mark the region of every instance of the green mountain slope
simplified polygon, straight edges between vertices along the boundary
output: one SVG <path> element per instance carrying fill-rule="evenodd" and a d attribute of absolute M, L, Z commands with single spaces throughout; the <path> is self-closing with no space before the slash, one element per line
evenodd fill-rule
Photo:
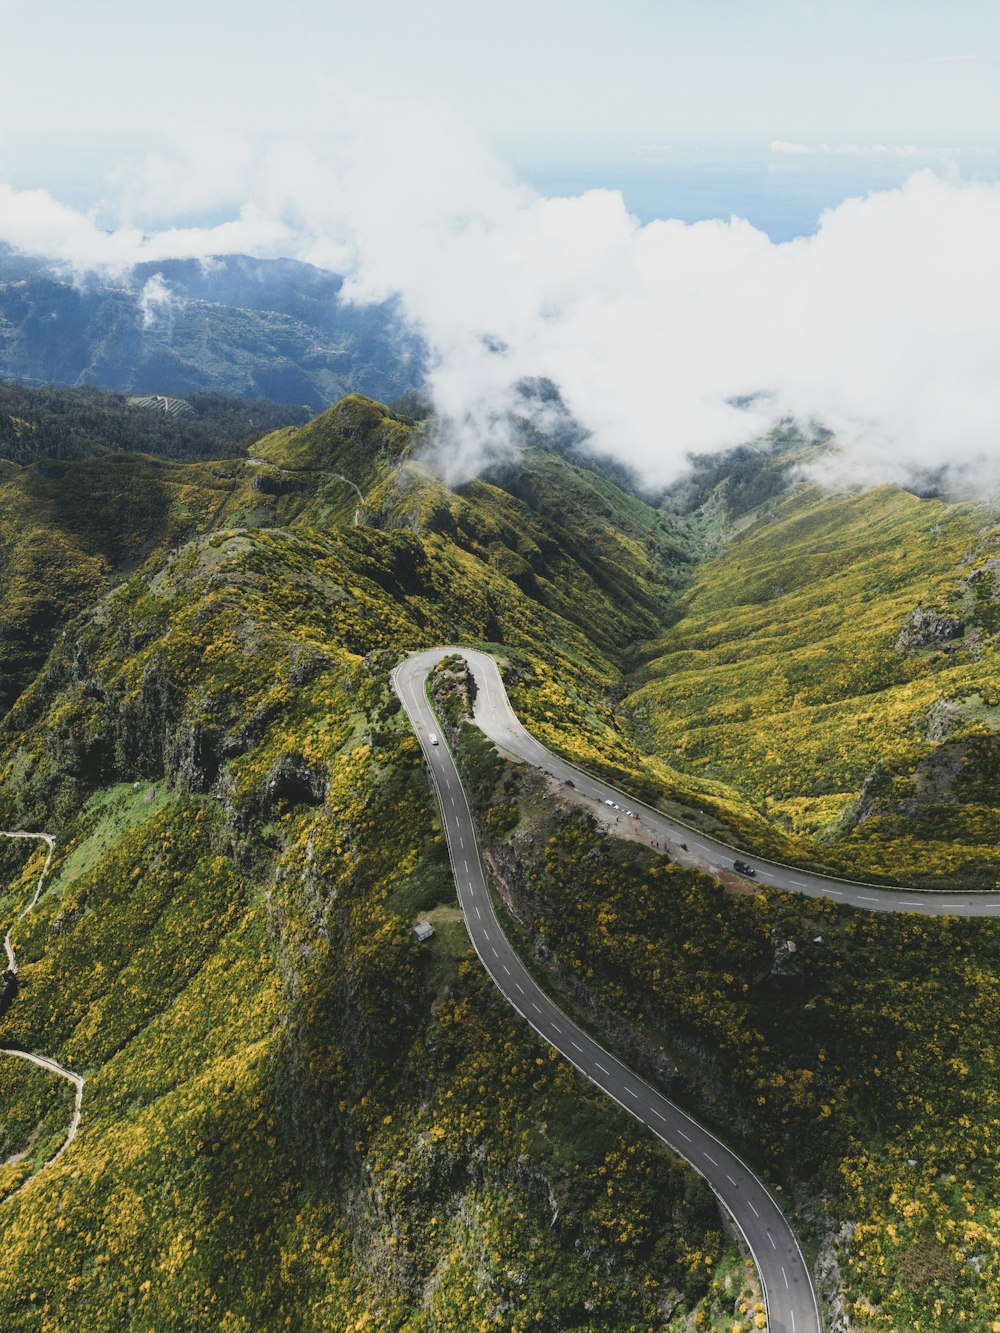
<path fill-rule="evenodd" d="M 0 458 L 23 465 L 44 459 L 63 460 L 100 456 L 109 452 L 141 452 L 163 457 L 193 459 L 232 456 L 267 430 L 302 421 L 308 414 L 302 407 L 259 400 L 250 401 L 212 393 L 197 393 L 188 400 L 154 398 L 129 400 L 121 395 L 92 388 L 30 388 L 14 382 L 0 380 Z"/>
<path fill-rule="evenodd" d="M 772 832 L 761 839 L 788 834 L 784 855 L 824 863 L 852 875 L 991 885 L 1000 877 L 1000 805 L 995 780 L 1000 749 L 994 706 L 1000 699 L 994 557 L 1000 546 L 1000 531 L 984 509 L 887 488 L 837 497 L 806 486 L 773 503 L 765 520 L 740 532 L 698 570 L 675 624 L 645 649 L 646 661 L 635 677 L 625 707 L 640 742 L 690 777 L 730 784 L 748 797 Z"/>
<path fill-rule="evenodd" d="M 214 526 L 228 510 L 254 508 L 253 478 L 240 461 L 226 467 L 211 463 L 186 465 L 129 454 L 111 454 L 95 460 L 43 461 L 28 467 L 7 469 L 0 477 L 0 710 L 7 708 L 38 670 L 68 618 L 83 609 L 143 560 L 167 553 L 186 537 Z"/>
<path fill-rule="evenodd" d="M 589 645 L 584 612 L 559 587 L 563 569 L 609 618 L 610 590 L 563 552 L 549 552 L 537 588 L 521 589 L 483 541 L 456 540 L 422 517 L 446 504 L 468 524 L 473 509 L 408 461 L 409 425 L 356 399 L 319 424 L 331 448 L 293 475 L 293 450 L 227 479 L 203 535 L 146 561 L 57 635 L 48 663 L 0 724 L 0 826 L 51 828 L 58 840 L 46 895 L 13 930 L 21 984 L 0 1028 L 0 1041 L 49 1053 L 87 1077 L 81 1133 L 58 1163 L 39 1173 L 60 1123 L 33 1069 L 4 1068 L 0 1313 L 19 1327 L 509 1329 L 647 1327 L 703 1308 L 707 1328 L 749 1287 L 705 1188 L 534 1042 L 473 965 L 416 745 L 387 689 L 387 670 L 401 650 L 449 637 L 502 638 L 519 661 L 551 663 L 583 695 L 601 698 L 621 677 L 614 660 Z M 37 880 L 38 857 L 5 846 L 8 891 L 0 901 L 0 925 L 12 922 Z M 647 618 L 670 579 L 636 557 L 626 577 Z M 367 525 L 345 518 L 334 499 L 365 465 Z M 487 487 L 482 502 L 511 524 L 521 500 Z M 410 930 L 416 912 L 430 913 L 438 933 L 422 948 Z M 596 529 L 630 549 L 634 539 L 603 513 Z M 139 459 L 130 480 L 137 492 L 162 473 Z M 406 527 L 377 527 L 392 506 L 412 516 Z M 579 505 L 591 484 L 568 468 Z M 635 502 L 622 494 L 620 508 L 638 522 Z"/>
<path fill-rule="evenodd" d="M 87 1077 L 81 1133 L 57 1164 L 38 1172 L 64 1135 L 70 1093 L 22 1062 L 0 1057 L 0 1313 L 13 1328 L 176 1329 L 749 1329 L 755 1323 L 751 1282 L 701 1184 L 532 1040 L 471 959 L 418 750 L 387 687 L 388 670 L 405 650 L 456 640 L 493 646 L 522 719 L 547 743 L 707 825 L 783 854 L 858 867 L 996 875 L 992 783 L 996 532 L 985 512 L 892 490 L 840 497 L 780 489 L 786 455 L 741 457 L 736 473 L 655 508 L 568 453 L 529 447 L 522 465 L 450 491 L 425 464 L 423 427 L 365 398 L 349 397 L 305 427 L 275 430 L 240 460 L 184 465 L 134 455 L 0 470 L 2 643 L 19 670 L 0 729 L 0 828 L 47 829 L 58 838 L 48 888 L 34 911 L 12 927 L 20 984 L 0 1019 L 0 1043 L 46 1052 Z M 733 894 L 597 832 L 551 793 L 480 754 L 484 820 L 524 921 L 524 947 L 609 1031 L 666 1049 L 687 1100 L 794 1185 L 813 1239 L 847 1221 L 863 1223 L 841 1246 L 848 1302 L 874 1328 L 975 1326 L 995 1304 L 995 1086 L 992 1060 L 993 925 L 866 917 L 775 893 Z M 38 879 L 40 855 L 0 838 L 0 929 L 13 923 Z M 418 915 L 437 929 L 424 947 L 411 932 Z"/>

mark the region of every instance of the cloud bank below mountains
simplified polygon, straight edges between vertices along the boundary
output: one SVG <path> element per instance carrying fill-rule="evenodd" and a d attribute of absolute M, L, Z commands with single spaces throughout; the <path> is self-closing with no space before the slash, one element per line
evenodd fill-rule
<path fill-rule="evenodd" d="M 692 224 L 666 220 L 639 225 L 615 191 L 595 190 L 574 198 L 546 198 L 518 184 L 463 126 L 423 107 L 355 104 L 341 116 L 324 157 L 293 146 L 252 146 L 186 134 L 170 154 L 159 153 L 119 179 L 114 215 L 127 221 L 108 228 L 39 191 L 19 192 L 0 185 L 0 241 L 80 270 L 122 271 L 139 261 L 233 253 L 295 257 L 347 274 L 346 296 L 362 302 L 398 295 L 407 319 L 424 335 L 432 352 L 429 386 L 440 417 L 444 464 L 452 477 L 469 476 L 512 447 L 508 414 L 522 408 L 515 386 L 545 376 L 557 385 L 567 408 L 589 433 L 591 447 L 632 465 L 652 485 L 666 484 L 684 472 L 687 453 L 717 451 L 752 439 L 786 416 L 834 431 L 840 450 L 827 475 L 840 482 L 906 481 L 915 470 L 947 469 L 953 484 L 979 492 L 1000 485 L 1000 186 L 962 184 L 919 171 L 904 187 L 850 200 L 824 215 L 815 235 L 777 245 L 740 218 Z M 176 226 L 170 211 L 229 208 L 230 222 Z"/>

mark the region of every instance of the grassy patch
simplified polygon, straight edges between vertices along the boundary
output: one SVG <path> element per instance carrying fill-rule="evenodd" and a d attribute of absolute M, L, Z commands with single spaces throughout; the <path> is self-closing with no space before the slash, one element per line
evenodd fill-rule
<path fill-rule="evenodd" d="M 96 794 L 82 809 L 76 821 L 77 833 L 67 854 L 58 855 L 52 869 L 48 889 L 59 891 L 90 870 L 117 842 L 126 831 L 141 823 L 174 798 L 163 781 L 119 783 Z"/>
<path fill-rule="evenodd" d="M 426 912 L 425 917 L 435 928 L 435 936 L 421 945 L 425 960 L 425 968 L 428 984 L 433 994 L 441 996 L 453 987 L 457 979 L 460 964 L 472 956 L 473 948 L 462 915 L 457 918 L 440 912 Z"/>

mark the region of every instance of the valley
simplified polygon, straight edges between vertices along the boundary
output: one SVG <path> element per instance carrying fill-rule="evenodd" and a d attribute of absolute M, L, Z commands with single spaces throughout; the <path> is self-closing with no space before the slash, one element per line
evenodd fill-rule
<path fill-rule="evenodd" d="M 282 426 L 225 463 L 128 457 L 17 465 L 0 478 L 7 519 L 0 583 L 11 624 L 44 589 L 47 611 L 22 641 L 23 678 L 0 725 L 0 810 L 4 829 L 51 829 L 56 839 L 45 892 L 16 928 L 19 991 L 4 1018 L 0 1042 L 44 1054 L 87 1080 L 84 1115 L 74 1142 L 46 1170 L 72 1119 L 61 1089 L 3 1062 L 1 1310 L 29 1327 L 149 1327 L 621 1328 L 753 1328 L 761 1295 L 705 1184 L 627 1114 L 628 1089 L 693 1120 L 784 1203 L 827 1308 L 864 1310 L 873 1330 L 907 1326 L 933 1297 L 975 1321 L 993 1301 L 995 1075 L 989 1038 L 995 934 L 989 839 L 990 520 L 978 509 L 892 490 L 829 499 L 793 480 L 767 447 L 702 493 L 657 504 L 569 447 L 530 443 L 521 462 L 450 490 L 426 463 L 422 422 L 352 395 L 306 426 Z M 568 1012 L 585 1050 L 615 1075 L 625 1112 L 541 1046 L 483 976 L 456 910 L 447 835 L 389 675 L 407 656 L 458 642 L 498 663 L 471 701 L 439 695 L 478 842 L 515 965 L 549 1024 Z M 815 801 L 822 756 L 763 791 L 707 730 L 690 744 L 699 686 L 680 659 L 682 631 L 706 674 L 705 713 L 807 742 L 822 707 L 843 728 L 862 689 L 880 746 L 853 747 L 833 795 L 883 812 L 842 828 L 792 822 L 790 801 Z M 887 801 L 910 798 L 868 778 L 878 752 L 900 769 L 952 741 L 963 746 L 963 774 L 898 856 Z M 841 617 L 836 633 L 842 660 L 874 664 L 865 678 L 830 666 L 819 608 L 841 595 L 807 573 L 804 551 L 827 520 L 859 548 L 825 579 L 866 577 L 868 614 Z M 803 674 L 797 703 L 751 648 L 767 641 L 759 583 L 791 599 L 775 624 Z M 39 883 L 30 859 L 14 843 L 3 849 L 5 928 Z M 963 621 L 963 636 L 895 651 L 916 604 Z M 618 839 L 577 805 L 588 787 L 635 812 L 644 838 Z M 917 686 L 920 700 L 962 692 L 942 743 L 904 713 Z M 12 577 L 28 551 L 65 550 L 67 577 Z M 957 877 L 940 860 L 934 830 L 974 827 Z M 740 856 L 758 868 L 753 883 L 731 873 Z M 784 1289 L 779 1265 L 765 1285 L 772 1305 Z M 428 918 L 437 933 L 420 945 L 411 927 Z M 539 761 L 573 792 L 532 774 Z"/>

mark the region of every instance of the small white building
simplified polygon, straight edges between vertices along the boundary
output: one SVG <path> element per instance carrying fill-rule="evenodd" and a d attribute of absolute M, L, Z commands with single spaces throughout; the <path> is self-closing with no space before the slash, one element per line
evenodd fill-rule
<path fill-rule="evenodd" d="M 434 935 L 434 928 L 429 922 L 423 921 L 416 924 L 413 929 L 415 934 L 420 942 L 424 942 L 429 939 Z"/>

